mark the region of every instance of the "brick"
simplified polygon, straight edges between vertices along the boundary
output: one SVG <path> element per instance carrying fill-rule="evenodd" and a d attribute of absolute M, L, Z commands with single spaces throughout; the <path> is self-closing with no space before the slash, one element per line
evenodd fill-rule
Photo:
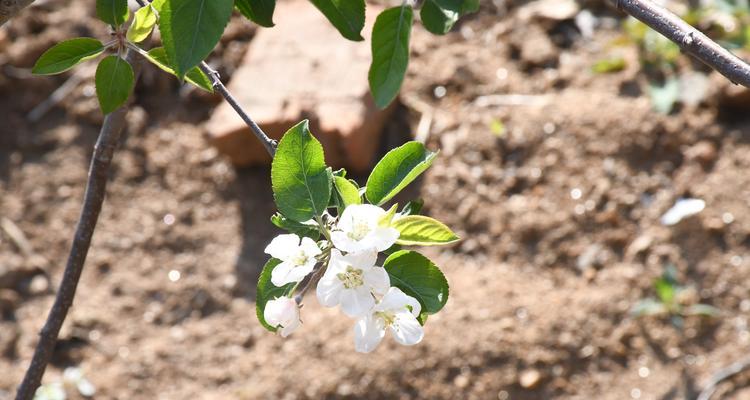
<path fill-rule="evenodd" d="M 394 107 L 383 110 L 376 109 L 369 92 L 367 75 L 371 58 L 369 38 L 373 23 L 380 9 L 373 5 L 367 5 L 367 26 L 363 29 L 364 42 L 351 42 L 342 37 L 316 8 L 308 2 L 278 2 L 275 14 L 276 27 L 268 29 L 259 29 L 242 63 L 227 86 L 243 107 L 268 135 L 276 139 L 280 138 L 286 130 L 304 118 L 310 119 L 311 130 L 324 146 L 328 164 L 336 167 L 343 166 L 353 171 L 364 171 L 370 166 L 379 141 L 381 132 Z M 222 102 L 205 126 L 210 141 L 237 166 L 267 164 L 271 159 L 243 122 L 228 104 Z"/>

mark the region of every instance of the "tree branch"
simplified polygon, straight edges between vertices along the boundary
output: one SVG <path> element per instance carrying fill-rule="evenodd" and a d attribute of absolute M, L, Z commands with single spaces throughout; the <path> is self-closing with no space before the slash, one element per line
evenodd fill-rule
<path fill-rule="evenodd" d="M 20 12 L 24 8 L 30 5 L 35 0 L 0 0 L 0 27 Z"/>
<path fill-rule="evenodd" d="M 88 180 L 82 208 L 66 267 L 53 305 L 41 331 L 39 340 L 29 367 L 16 395 L 16 400 L 31 400 L 40 384 L 47 365 L 54 351 L 60 329 L 72 304 L 85 261 L 105 196 L 109 169 L 124 126 L 127 109 L 126 104 L 105 117 L 94 151 L 90 166 Z M 141 63 L 135 52 L 129 51 L 125 58 L 132 65 L 137 77 Z"/>
<path fill-rule="evenodd" d="M 639 20 L 677 44 L 685 51 L 726 77 L 735 84 L 739 84 L 750 88 L 750 65 L 721 46 L 668 10 L 651 0 L 610 0 L 616 7 Z"/>
<path fill-rule="evenodd" d="M 734 376 L 750 369 L 750 356 L 744 359 L 733 363 L 717 371 L 709 380 L 697 398 L 697 400 L 710 400 L 720 383 L 733 377 Z"/>
<path fill-rule="evenodd" d="M 259 141 L 263 144 L 269 155 L 273 158 L 277 146 L 277 142 L 266 135 L 264 131 L 259 127 L 245 111 L 220 80 L 219 73 L 211 68 L 207 63 L 203 62 L 198 66 L 212 81 L 213 88 L 218 91 L 248 126 Z"/>

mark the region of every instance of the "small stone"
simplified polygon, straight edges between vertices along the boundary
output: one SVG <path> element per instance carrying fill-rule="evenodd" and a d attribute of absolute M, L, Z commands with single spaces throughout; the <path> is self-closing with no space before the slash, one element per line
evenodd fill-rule
<path fill-rule="evenodd" d="M 654 238 L 652 236 L 644 234 L 636 238 L 628 247 L 626 251 L 626 259 L 631 260 L 640 255 L 649 249 L 653 243 Z"/>
<path fill-rule="evenodd" d="M 535 20 L 541 22 L 549 21 L 550 22 L 557 22 L 575 18 L 580 10 L 580 5 L 574 0 L 542 0 L 531 2 L 521 8 L 518 14 L 519 18 L 526 21 L 531 20 Z"/>
<path fill-rule="evenodd" d="M 523 388 L 528 389 L 532 389 L 538 385 L 541 381 L 542 377 L 541 373 L 535 369 L 530 369 L 522 372 L 519 378 L 519 383 Z"/>
<path fill-rule="evenodd" d="M 513 46 L 519 49 L 521 62 L 528 68 L 533 67 L 544 67 L 556 65 L 558 61 L 559 51 L 545 31 L 537 25 L 531 25 L 513 33 L 512 42 Z"/>
<path fill-rule="evenodd" d="M 38 295 L 43 294 L 47 292 L 49 288 L 49 282 L 46 276 L 40 274 L 33 277 L 29 285 L 29 290 L 30 294 L 34 295 Z"/>
<path fill-rule="evenodd" d="M 694 160 L 705 166 L 712 164 L 716 160 L 718 156 L 716 146 L 712 142 L 706 141 L 701 141 L 690 147 L 685 151 L 685 155 L 688 160 Z"/>
<path fill-rule="evenodd" d="M 454 381 L 454 385 L 459 388 L 466 388 L 469 384 L 469 377 L 465 375 L 462 374 L 455 377 Z"/>

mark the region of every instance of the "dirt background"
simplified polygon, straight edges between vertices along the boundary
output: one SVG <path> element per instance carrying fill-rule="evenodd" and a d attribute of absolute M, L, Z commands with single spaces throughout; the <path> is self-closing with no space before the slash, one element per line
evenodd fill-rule
<path fill-rule="evenodd" d="M 267 219 L 274 212 L 268 168 L 235 169 L 205 142 L 202 125 L 220 99 L 184 87 L 153 68 L 146 68 L 139 82 L 125 137 L 116 157 L 106 202 L 73 308 L 44 382 L 58 381 L 65 366 L 79 366 L 97 389 L 96 399 L 307 399 L 330 398 L 405 399 L 692 399 L 716 369 L 743 358 L 750 349 L 749 317 L 750 245 L 750 102 L 730 110 L 721 100 L 724 84 L 714 75 L 715 90 L 698 106 L 685 106 L 668 116 L 652 112 L 632 46 L 612 50 L 620 16 L 596 1 L 587 4 L 602 24 L 591 38 L 582 36 L 572 21 L 523 20 L 524 1 L 483 1 L 482 10 L 442 38 L 415 27 L 411 63 L 403 93 L 404 103 L 383 137 L 383 150 L 405 141 L 404 132 L 415 131 L 423 113 L 433 113 L 428 146 L 443 151 L 437 162 L 410 194 L 425 197 L 426 212 L 453 227 L 465 240 L 451 248 L 425 251 L 445 271 L 452 288 L 448 306 L 428 322 L 423 343 L 407 349 L 388 339 L 371 355 L 353 352 L 352 323 L 336 310 L 321 308 L 312 296 L 305 301 L 303 328 L 286 341 L 263 330 L 254 317 L 253 282 L 265 258 L 261 250 L 276 232 Z M 29 10 L 0 31 L 0 217 L 12 222 L 28 240 L 27 248 L 0 229 L 0 399 L 10 398 L 26 367 L 62 271 L 79 208 L 90 155 L 101 122 L 90 72 L 83 71 L 81 84 L 35 123 L 26 115 L 72 75 L 33 78 L 28 71 L 37 57 L 56 41 L 79 34 L 106 38 L 104 26 L 92 21 L 92 2 L 49 0 Z M 684 283 L 694 286 L 693 300 L 719 307 L 723 314 L 715 319 L 688 318 L 682 330 L 659 318 L 633 319 L 628 311 L 640 300 L 653 295 L 652 282 L 669 263 L 676 266 Z M 250 24 L 236 17 L 211 60 L 229 80 L 255 31 Z M 673 227 L 662 226 L 658 219 L 680 197 L 704 198 L 707 210 Z M 591 63 L 616 51 L 630 61 L 625 71 L 604 75 L 590 73 Z M 721 386 L 715 398 L 750 399 L 747 376 Z M 484 95 L 533 94 L 530 105 L 493 105 Z M 492 133 L 495 119 L 504 122 L 505 134 Z M 177 282 L 168 278 L 170 270 L 181 273 Z"/>

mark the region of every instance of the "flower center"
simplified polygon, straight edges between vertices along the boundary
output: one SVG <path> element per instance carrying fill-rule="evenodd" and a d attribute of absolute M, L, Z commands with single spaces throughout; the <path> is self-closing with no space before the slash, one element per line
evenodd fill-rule
<path fill-rule="evenodd" d="M 366 220 L 358 219 L 354 219 L 351 231 L 347 233 L 350 239 L 358 241 L 364 238 L 370 231 L 370 227 Z"/>
<path fill-rule="evenodd" d="M 380 318 L 384 321 L 385 327 L 389 327 L 390 326 L 395 322 L 396 318 L 394 313 L 387 311 L 378 311 L 380 312 L 375 312 L 375 316 Z"/>
<path fill-rule="evenodd" d="M 346 272 L 340 273 L 337 274 L 338 279 L 342 281 L 343 285 L 346 289 L 352 289 L 364 285 L 363 272 L 361 269 L 356 269 L 350 265 L 346 268 Z"/>
<path fill-rule="evenodd" d="M 302 266 L 306 264 L 309 258 L 304 252 L 302 249 L 298 250 L 297 254 L 292 257 L 291 257 L 290 261 L 296 266 Z"/>

